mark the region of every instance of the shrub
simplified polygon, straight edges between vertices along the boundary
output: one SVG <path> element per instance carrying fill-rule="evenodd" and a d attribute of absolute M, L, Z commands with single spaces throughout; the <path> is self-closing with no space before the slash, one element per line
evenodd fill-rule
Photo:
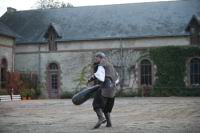
<path fill-rule="evenodd" d="M 151 96 L 200 96 L 200 88 L 183 88 L 185 87 L 181 88 L 174 88 L 170 87 L 172 88 L 154 88 L 151 92 Z"/>
<path fill-rule="evenodd" d="M 22 88 L 24 89 L 20 89 L 20 93 L 21 97 L 27 97 L 25 98 L 32 97 L 30 98 L 34 97 L 35 93 L 34 89 L 26 89 Z"/>
<path fill-rule="evenodd" d="M 30 93 L 30 97 L 33 99 L 37 98 L 35 89 L 33 88 L 31 88 Z"/>
<path fill-rule="evenodd" d="M 35 94 L 35 98 L 38 98 L 41 94 L 41 87 L 37 86 L 39 87 L 34 88 Z"/>
<path fill-rule="evenodd" d="M 74 93 L 75 92 L 65 91 L 61 94 L 60 98 L 63 99 L 68 99 L 73 97 Z"/>
<path fill-rule="evenodd" d="M 8 91 L 5 89 L 0 89 L 0 95 L 9 95 Z"/>
<path fill-rule="evenodd" d="M 116 93 L 116 97 L 132 97 L 136 96 L 136 93 L 132 91 L 132 88 L 125 88 L 127 89 L 123 89 L 119 91 Z"/>
<path fill-rule="evenodd" d="M 26 89 L 20 89 L 20 93 L 21 97 L 27 97 L 28 95 L 28 90 Z"/>

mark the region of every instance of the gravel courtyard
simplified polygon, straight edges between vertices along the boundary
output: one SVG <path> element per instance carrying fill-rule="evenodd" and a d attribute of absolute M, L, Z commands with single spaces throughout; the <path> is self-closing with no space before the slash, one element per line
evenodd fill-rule
<path fill-rule="evenodd" d="M 179 97 L 153 98 L 143 98 L 136 97 L 132 98 L 116 98 L 115 104 L 112 115 L 113 127 L 111 128 L 106 128 L 104 124 L 100 129 L 92 130 L 93 125 L 96 123 L 97 119 L 95 114 L 92 109 L 92 99 L 83 104 L 79 106 L 73 105 L 70 99 L 64 100 L 33 100 L 10 102 L 0 102 L 0 133 L 200 133 L 200 97 L 191 97 L 187 98 Z"/>

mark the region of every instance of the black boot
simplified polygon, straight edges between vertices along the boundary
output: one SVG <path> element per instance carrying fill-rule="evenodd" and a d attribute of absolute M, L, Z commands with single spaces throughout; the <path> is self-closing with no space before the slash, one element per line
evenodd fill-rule
<path fill-rule="evenodd" d="M 100 127 L 101 125 L 102 124 L 106 122 L 106 120 L 103 116 L 103 113 L 101 109 L 96 109 L 95 111 L 97 115 L 98 119 L 98 121 L 94 127 L 94 129 L 96 129 Z"/>
<path fill-rule="evenodd" d="M 104 113 L 105 117 L 106 117 L 106 121 L 107 121 L 106 127 L 112 127 L 111 118 L 110 117 L 110 113 Z"/>

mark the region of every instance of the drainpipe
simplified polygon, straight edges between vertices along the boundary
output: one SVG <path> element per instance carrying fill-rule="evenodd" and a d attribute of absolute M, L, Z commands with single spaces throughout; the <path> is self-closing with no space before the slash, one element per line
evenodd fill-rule
<path fill-rule="evenodd" d="M 41 68 L 40 70 L 41 66 L 41 51 L 40 53 L 41 49 L 41 44 L 39 43 L 38 53 L 39 51 L 38 56 L 38 84 L 40 84 L 41 76 Z"/>
<path fill-rule="evenodd" d="M 0 90 L 1 88 L 1 62 L 0 64 Z"/>
<path fill-rule="evenodd" d="M 120 58 L 121 62 L 121 77 L 122 75 L 121 80 L 120 89 L 123 89 L 124 83 L 124 66 L 123 55 L 124 57 L 123 52 L 123 47 L 122 40 L 120 37 L 120 56 L 121 60 Z"/>
<path fill-rule="evenodd" d="M 12 70 L 10 71 L 14 72 L 15 70 L 15 44 L 16 46 L 15 42 L 15 38 L 14 41 L 12 49 Z"/>

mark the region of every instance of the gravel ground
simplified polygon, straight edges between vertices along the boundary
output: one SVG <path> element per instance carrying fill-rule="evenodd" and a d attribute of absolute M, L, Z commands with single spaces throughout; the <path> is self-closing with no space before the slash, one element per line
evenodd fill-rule
<path fill-rule="evenodd" d="M 99 129 L 93 130 L 92 128 L 97 120 L 96 116 L 92 109 L 92 99 L 83 104 L 79 106 L 73 105 L 70 99 L 64 100 L 33 100 L 9 102 L 0 102 L 0 133 L 200 133 L 200 97 L 176 97 L 154 98 L 150 97 L 146 98 L 141 98 L 136 97 L 132 98 L 116 98 L 115 105 L 113 109 L 112 118 L 113 128 L 107 128 L 103 124 Z"/>

